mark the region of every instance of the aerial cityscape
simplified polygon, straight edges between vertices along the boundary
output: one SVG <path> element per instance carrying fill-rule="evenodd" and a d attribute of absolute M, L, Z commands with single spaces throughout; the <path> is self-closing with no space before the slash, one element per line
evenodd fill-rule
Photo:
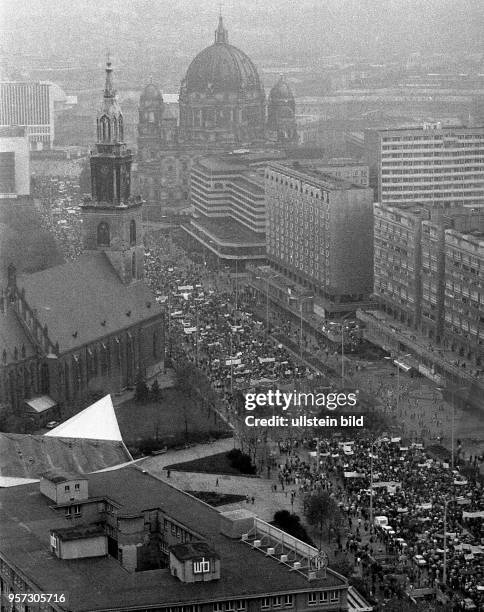
<path fill-rule="evenodd" d="M 484 609 L 484 16 L 479 0 L 134 0 L 41 0 L 0 1 L 0 612 L 312 612 L 452 612 Z"/>

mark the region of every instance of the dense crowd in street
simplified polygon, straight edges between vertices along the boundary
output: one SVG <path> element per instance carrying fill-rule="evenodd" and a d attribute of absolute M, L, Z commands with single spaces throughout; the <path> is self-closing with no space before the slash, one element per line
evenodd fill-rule
<path fill-rule="evenodd" d="M 43 228 L 49 231 L 54 235 L 56 243 L 66 260 L 73 260 L 79 257 L 82 252 L 80 207 L 82 200 L 79 187 L 79 181 L 77 177 L 71 177 L 63 176 L 34 176 L 32 180 L 32 196 L 39 202 L 38 209 L 41 216 L 41 221 Z"/>
<path fill-rule="evenodd" d="M 329 490 L 339 503 L 347 524 L 347 534 L 335 534 L 336 553 L 349 553 L 371 583 L 373 594 L 380 590 L 386 597 L 397 591 L 398 581 L 387 581 L 388 573 L 405 575 L 404 588 L 432 587 L 444 579 L 444 519 L 446 523 L 445 579 L 449 591 L 459 602 L 471 601 L 478 607 L 484 605 L 484 558 L 481 537 L 483 494 L 477 479 L 480 458 L 474 457 L 472 475 L 464 478 L 457 469 L 430 456 L 420 443 L 403 446 L 400 438 L 382 438 L 372 442 L 359 440 L 349 443 L 320 441 L 321 465 L 318 470 L 313 459 L 303 459 L 300 451 L 314 443 L 307 438 L 301 438 L 295 451 L 287 441 L 279 441 L 279 450 L 286 453 L 286 462 L 279 465 L 275 487 L 282 487 L 294 504 L 306 494 L 323 488 Z M 273 387 L 311 375 L 310 370 L 297 364 L 295 356 L 267 335 L 261 322 L 248 311 L 250 298 L 240 286 L 236 290 L 228 272 L 212 273 L 204 266 L 189 259 L 182 248 L 167 239 L 161 247 L 159 242 L 150 244 L 146 254 L 147 277 L 159 300 L 167 305 L 171 337 L 207 375 L 215 389 L 228 400 L 233 386 L 244 388 L 263 382 L 270 382 Z M 400 405 L 410 421 L 415 420 L 417 427 L 423 428 L 426 422 L 419 413 L 418 402 L 409 403 L 410 387 L 404 382 L 401 387 Z M 382 388 L 383 408 L 390 410 L 396 397 Z M 281 330 L 297 339 L 297 329 L 281 322 Z M 440 426 L 442 408 L 435 408 L 431 418 Z M 379 555 L 392 560 L 392 565 L 386 567 L 377 561 Z M 462 464 L 459 447 L 455 454 L 455 465 Z M 272 463 L 266 463 L 269 475 Z M 312 341 L 304 337 L 305 346 Z"/>
<path fill-rule="evenodd" d="M 145 255 L 145 270 L 151 286 L 159 301 L 164 302 L 168 312 L 170 336 L 206 374 L 214 387 L 227 398 L 238 388 L 245 389 L 263 384 L 277 385 L 311 373 L 307 368 L 299 366 L 294 358 L 282 345 L 277 343 L 265 333 L 263 324 L 247 311 L 249 299 L 243 290 L 238 292 L 236 305 L 229 275 L 211 273 L 201 264 L 196 264 L 188 260 L 182 249 L 173 244 L 166 244 L 162 247 L 151 244 Z"/>

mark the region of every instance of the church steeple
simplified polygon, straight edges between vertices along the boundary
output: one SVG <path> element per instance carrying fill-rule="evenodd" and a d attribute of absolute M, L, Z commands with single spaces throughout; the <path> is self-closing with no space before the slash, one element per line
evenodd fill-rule
<path fill-rule="evenodd" d="M 113 83 L 111 62 L 108 57 L 106 68 L 106 78 L 101 107 L 97 117 L 97 136 L 96 151 L 90 155 L 92 197 L 85 200 L 82 206 L 82 223 L 83 245 L 86 252 L 103 251 L 124 284 L 138 282 L 143 276 L 142 201 L 140 197 L 132 197 L 130 190 L 132 154 L 123 141 L 123 116 L 117 100 Z"/>
<path fill-rule="evenodd" d="M 130 198 L 130 176 L 132 156 L 130 151 L 126 149 L 124 141 L 124 132 L 123 115 L 117 100 L 112 75 L 113 70 L 109 56 L 106 65 L 106 73 L 105 84 L 101 106 L 97 116 L 97 134 L 96 153 L 91 156 L 91 172 L 92 196 L 95 201 L 117 206 L 127 202 Z"/>
<path fill-rule="evenodd" d="M 220 13 L 219 17 L 219 21 L 218 26 L 215 32 L 215 43 L 223 43 L 227 44 L 228 42 L 228 30 L 224 27 L 222 15 Z"/>
<path fill-rule="evenodd" d="M 124 129 L 122 112 L 116 97 L 116 93 L 113 82 L 113 71 L 111 62 L 108 55 L 106 66 L 106 77 L 102 103 L 97 120 L 97 136 L 98 150 L 100 145 L 112 145 L 124 142 Z"/>
<path fill-rule="evenodd" d="M 104 94 L 104 98 L 115 98 L 116 92 L 113 85 L 112 74 L 113 70 L 112 68 L 112 64 L 110 60 L 110 55 L 108 54 L 106 65 L 106 76 Z"/>

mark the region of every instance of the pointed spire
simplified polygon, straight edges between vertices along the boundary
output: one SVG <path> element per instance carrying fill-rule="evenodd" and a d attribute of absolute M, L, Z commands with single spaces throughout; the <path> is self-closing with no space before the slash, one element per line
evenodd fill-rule
<path fill-rule="evenodd" d="M 104 98 L 114 98 L 116 94 L 113 83 L 112 74 L 113 71 L 110 56 L 109 50 L 107 54 L 106 67 L 106 77 L 104 93 Z"/>
<path fill-rule="evenodd" d="M 223 43 L 227 44 L 228 42 L 228 32 L 226 28 L 224 27 L 223 20 L 221 12 L 221 8 L 220 11 L 218 26 L 216 31 L 215 32 L 215 43 Z"/>

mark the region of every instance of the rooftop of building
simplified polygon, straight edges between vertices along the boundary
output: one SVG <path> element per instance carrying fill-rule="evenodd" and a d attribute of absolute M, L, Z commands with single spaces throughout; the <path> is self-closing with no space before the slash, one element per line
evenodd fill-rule
<path fill-rule="evenodd" d="M 98 525 L 78 525 L 71 527 L 61 528 L 55 529 L 55 533 L 61 540 L 68 541 L 78 539 L 82 539 L 92 537 L 100 536 L 104 535 L 104 531 L 102 527 Z"/>
<path fill-rule="evenodd" d="M 207 543 L 202 541 L 198 542 L 192 542 L 181 544 L 177 544 L 170 547 L 170 551 L 174 554 L 176 558 L 182 561 L 185 560 L 199 559 L 210 556 L 211 557 L 220 558 L 216 551 L 210 547 Z"/>
<path fill-rule="evenodd" d="M 154 300 L 149 287 L 142 282 L 138 282 L 131 285 L 124 285 L 104 252 L 84 253 L 76 260 L 35 273 L 18 276 L 17 285 L 19 289 L 25 289 L 25 299 L 30 307 L 37 310 L 37 317 L 43 327 L 47 324 L 49 337 L 54 343 L 58 342 L 61 353 L 95 341 L 161 313 L 161 309 Z"/>
<path fill-rule="evenodd" d="M 136 467 L 131 466 L 122 469 L 89 475 L 89 491 L 92 498 L 107 497 L 120 504 L 122 514 L 138 514 L 145 510 L 159 508 L 165 513 L 200 534 L 221 558 L 221 577 L 217 581 L 188 584 L 181 582 L 166 569 L 128 573 L 112 556 L 62 561 L 50 552 L 50 531 L 67 527 L 64 513 L 57 514 L 50 509 L 51 501 L 40 494 L 38 483 L 0 490 L 0 521 L 2 525 L 2 537 L 0 551 L 9 564 L 17 568 L 43 592 L 69 591 L 69 607 L 72 611 L 139 608 L 161 605 L 177 605 L 190 602 L 196 603 L 281 593 L 328 588 L 345 588 L 346 582 L 338 574 L 328 571 L 326 577 L 309 581 L 306 577 L 238 540 L 231 539 L 221 534 L 219 511 L 166 483 L 155 478 Z"/>
<path fill-rule="evenodd" d="M 234 219 L 229 217 L 225 218 L 215 218 L 199 217 L 192 220 L 193 224 L 209 236 L 213 237 L 214 241 L 222 243 L 228 243 L 242 246 L 259 245 L 265 242 L 264 236 L 257 232 L 251 230 Z"/>
<path fill-rule="evenodd" d="M 87 473 L 126 462 L 132 459 L 121 441 L 98 440 L 11 433 L 0 433 L 0 477 L 11 477 L 39 479 L 43 474 L 53 471 L 76 474 Z"/>
<path fill-rule="evenodd" d="M 77 472 L 71 472 L 61 469 L 54 469 L 46 472 L 42 474 L 42 478 L 54 483 L 57 484 L 74 480 L 86 480 L 88 479 Z"/>
<path fill-rule="evenodd" d="M 273 160 L 283 159 L 287 156 L 284 152 L 274 149 L 239 149 L 221 154 L 203 157 L 197 162 L 210 171 L 215 172 L 237 172 L 245 170 L 252 166 L 257 166 Z"/>
<path fill-rule="evenodd" d="M 271 169 L 281 172 L 296 174 L 303 180 L 313 180 L 319 185 L 327 189 L 335 191 L 340 191 L 352 189 L 365 189 L 365 187 L 360 186 L 327 173 L 313 166 L 302 165 L 299 161 L 285 160 L 280 162 L 271 162 L 268 164 Z"/>
<path fill-rule="evenodd" d="M 435 133 L 443 132 L 462 133 L 466 134 L 469 133 L 477 133 L 484 134 L 484 126 L 480 127 L 476 127 L 463 125 L 448 125 L 438 121 L 436 122 L 431 122 L 418 125 L 389 127 L 369 128 L 369 130 L 373 131 L 375 130 L 383 134 L 390 134 L 394 132 L 400 133 L 407 132 L 414 134 L 418 132 L 424 132 L 429 135 Z"/>
<path fill-rule="evenodd" d="M 265 192 L 264 187 L 264 181 L 263 177 L 259 175 L 254 172 L 248 172 L 240 176 L 235 178 L 231 181 L 233 185 L 236 185 L 240 187 L 253 193 L 254 195 L 263 197 Z"/>

